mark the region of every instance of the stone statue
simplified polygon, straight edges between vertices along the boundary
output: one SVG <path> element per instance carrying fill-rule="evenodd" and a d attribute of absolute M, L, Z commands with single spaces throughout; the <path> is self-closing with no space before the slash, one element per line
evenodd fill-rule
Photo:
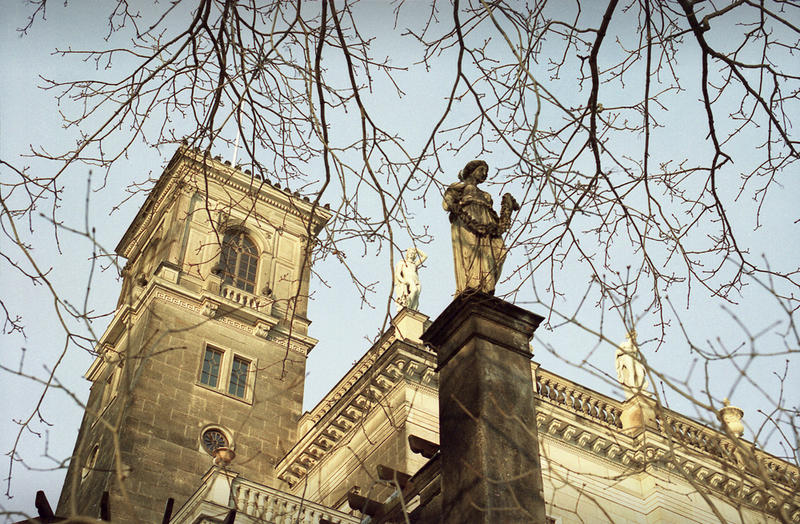
<path fill-rule="evenodd" d="M 405 307 L 410 309 L 417 310 L 419 306 L 419 298 L 421 290 L 421 286 L 418 275 L 418 269 L 424 262 L 428 256 L 421 250 L 417 248 L 410 248 L 405 251 L 405 258 L 399 262 L 396 266 L 394 274 L 394 284 L 395 300 L 398 312 Z"/>
<path fill-rule="evenodd" d="M 616 350 L 615 359 L 615 364 L 618 380 L 624 387 L 627 399 L 639 394 L 647 394 L 646 390 L 649 386 L 646 376 L 646 369 L 642 361 L 638 346 L 636 339 L 637 334 L 635 330 L 631 330 L 626 336 L 626 340 L 620 344 Z"/>
<path fill-rule="evenodd" d="M 510 227 L 512 213 L 520 208 L 513 196 L 507 193 L 502 198 L 500 216 L 492 209 L 493 202 L 490 194 L 478 188 L 478 185 L 486 180 L 488 172 L 488 164 L 481 160 L 471 160 L 458 174 L 459 181 L 450 185 L 445 191 L 443 205 L 450 218 L 456 280 L 457 295 L 469 289 L 493 294 L 507 253 L 502 236 Z"/>

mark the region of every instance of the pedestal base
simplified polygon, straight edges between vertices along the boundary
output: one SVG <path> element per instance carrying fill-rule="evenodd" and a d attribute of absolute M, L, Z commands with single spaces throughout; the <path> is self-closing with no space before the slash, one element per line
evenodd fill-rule
<path fill-rule="evenodd" d="M 442 507 L 443 523 L 545 523 L 545 510 L 530 358 L 529 341 L 542 318 L 487 294 L 475 293 L 457 297 L 423 334 L 422 339 L 437 349 L 440 373 L 439 382 L 441 471 L 443 500 Z"/>

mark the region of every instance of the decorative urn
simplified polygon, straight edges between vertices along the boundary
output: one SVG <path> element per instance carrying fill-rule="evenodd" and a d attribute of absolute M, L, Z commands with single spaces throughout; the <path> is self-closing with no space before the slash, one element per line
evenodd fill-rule
<path fill-rule="evenodd" d="M 742 436 L 744 432 L 744 426 L 742 422 L 743 415 L 743 411 L 741 408 L 731 405 L 729 399 L 725 398 L 723 401 L 724 407 L 719 410 L 718 417 L 724 426 L 734 435 L 738 437 Z"/>
<path fill-rule="evenodd" d="M 215 465 L 222 467 L 227 467 L 234 459 L 236 455 L 233 449 L 226 447 L 217 447 L 213 452 L 213 461 Z"/>

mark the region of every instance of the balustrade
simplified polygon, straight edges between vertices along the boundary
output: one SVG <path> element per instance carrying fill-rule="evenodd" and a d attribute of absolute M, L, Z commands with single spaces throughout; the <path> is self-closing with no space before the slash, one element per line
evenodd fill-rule
<path fill-rule="evenodd" d="M 242 306 L 258 310 L 266 310 L 271 307 L 271 300 L 263 299 L 232 286 L 227 285 L 222 287 L 221 294 L 223 298 L 234 302 Z"/>
<path fill-rule="evenodd" d="M 358 518 L 336 510 L 303 499 L 299 497 L 242 479 L 238 478 L 233 481 L 231 488 L 233 500 L 237 511 L 272 524 L 319 524 L 320 520 L 324 519 L 335 524 L 356 524 L 360 522 Z"/>
<path fill-rule="evenodd" d="M 551 404 L 560 405 L 568 410 L 599 421 L 603 423 L 621 429 L 621 416 L 622 410 L 619 402 L 560 378 L 540 369 L 536 372 L 536 393 L 540 399 Z"/>

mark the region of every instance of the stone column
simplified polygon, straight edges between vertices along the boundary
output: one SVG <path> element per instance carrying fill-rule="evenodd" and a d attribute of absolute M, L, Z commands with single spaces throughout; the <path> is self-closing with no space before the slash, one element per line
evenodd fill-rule
<path fill-rule="evenodd" d="M 439 371 L 439 402 L 443 524 L 458 523 L 545 523 L 545 510 L 534 401 L 534 385 L 532 380 L 529 341 L 543 318 L 486 293 L 460 294 L 422 335 L 422 339 L 437 351 Z"/>

